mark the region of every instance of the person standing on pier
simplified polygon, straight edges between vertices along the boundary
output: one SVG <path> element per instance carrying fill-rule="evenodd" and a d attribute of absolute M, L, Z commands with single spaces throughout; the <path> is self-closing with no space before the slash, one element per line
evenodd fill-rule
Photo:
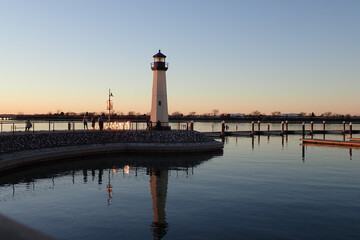
<path fill-rule="evenodd" d="M 95 118 L 93 117 L 91 119 L 92 127 L 93 131 L 95 128 Z"/>
<path fill-rule="evenodd" d="M 86 127 L 87 131 L 88 129 L 88 125 L 87 124 L 88 120 L 87 120 L 86 116 L 83 117 L 84 131 Z"/>
<path fill-rule="evenodd" d="M 99 127 L 100 131 L 103 129 L 103 119 L 101 115 L 98 120 Z"/>
<path fill-rule="evenodd" d="M 30 121 L 31 120 L 27 120 L 25 128 L 25 131 L 29 131 L 32 126 L 32 125 Z"/>

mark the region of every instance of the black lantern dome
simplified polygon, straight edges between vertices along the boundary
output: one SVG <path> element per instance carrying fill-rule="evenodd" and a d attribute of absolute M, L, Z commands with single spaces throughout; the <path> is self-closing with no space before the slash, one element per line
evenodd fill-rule
<path fill-rule="evenodd" d="M 165 62 L 166 54 L 165 56 L 162 52 L 161 54 L 161 50 L 159 50 L 159 52 L 157 54 L 153 55 L 154 61 L 155 62 L 151 63 L 151 68 L 153 71 L 156 70 L 160 70 L 167 71 L 168 67 L 168 63 Z"/>

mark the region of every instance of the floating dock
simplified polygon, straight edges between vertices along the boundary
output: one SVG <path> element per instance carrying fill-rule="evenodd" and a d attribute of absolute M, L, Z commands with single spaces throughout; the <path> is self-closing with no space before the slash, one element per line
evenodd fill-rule
<path fill-rule="evenodd" d="M 312 130 L 314 131 L 308 130 L 304 131 L 300 130 L 290 130 L 286 131 L 276 130 L 266 130 L 262 131 L 229 131 L 219 132 L 221 131 L 213 132 L 201 132 L 204 134 L 211 137 L 235 136 L 243 136 L 248 137 L 260 135 L 269 136 L 295 135 L 320 135 L 328 134 L 345 135 L 349 135 L 350 133 L 347 129 L 346 131 L 336 130 Z M 359 134 L 360 130 L 352 130 L 351 134 Z M 354 141 L 360 141 L 360 139 L 356 140 L 351 140 Z"/>
<path fill-rule="evenodd" d="M 360 142 L 360 138 L 349 138 L 349 141 L 356 141 Z"/>
<path fill-rule="evenodd" d="M 301 139 L 301 140 L 304 145 L 315 145 L 328 146 L 343 147 L 360 148 L 360 138 L 359 141 L 349 141 L 331 140 L 313 139 L 303 139 L 305 138 Z"/>

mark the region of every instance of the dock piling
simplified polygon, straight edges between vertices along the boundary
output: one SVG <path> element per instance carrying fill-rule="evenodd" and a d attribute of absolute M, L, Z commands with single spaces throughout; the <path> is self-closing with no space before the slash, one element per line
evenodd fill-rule
<path fill-rule="evenodd" d="M 221 135 L 223 135 L 225 131 L 225 121 L 222 121 L 221 124 Z"/>
<path fill-rule="evenodd" d="M 352 122 L 350 122 L 349 125 L 349 137 L 352 138 Z"/>
<path fill-rule="evenodd" d="M 305 122 L 303 122 L 302 125 L 302 135 L 304 139 L 305 137 Z"/>

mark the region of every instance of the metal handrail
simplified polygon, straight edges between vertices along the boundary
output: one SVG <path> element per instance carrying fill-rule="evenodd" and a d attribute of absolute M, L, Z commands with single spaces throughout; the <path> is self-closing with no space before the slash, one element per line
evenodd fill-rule
<path fill-rule="evenodd" d="M 50 120 L 46 121 L 31 121 L 32 125 L 28 132 L 46 131 L 50 132 L 63 131 L 67 131 L 84 130 L 84 126 L 82 121 L 59 121 Z M 108 122 L 103 123 L 105 124 L 104 129 L 121 130 L 145 130 L 154 129 L 157 123 L 153 122 L 150 126 L 150 122 L 142 121 L 135 121 L 131 122 L 129 121 L 123 122 L 119 121 L 114 121 L 109 124 Z M 0 133 L 14 133 L 25 132 L 26 125 L 26 121 L 0 121 Z M 161 126 L 166 127 L 171 125 L 173 130 L 189 130 L 189 122 L 161 122 Z M 94 129 L 91 127 L 91 123 L 89 120 L 88 125 L 88 129 L 90 130 Z M 99 130 L 98 123 L 95 124 L 95 130 Z"/>

